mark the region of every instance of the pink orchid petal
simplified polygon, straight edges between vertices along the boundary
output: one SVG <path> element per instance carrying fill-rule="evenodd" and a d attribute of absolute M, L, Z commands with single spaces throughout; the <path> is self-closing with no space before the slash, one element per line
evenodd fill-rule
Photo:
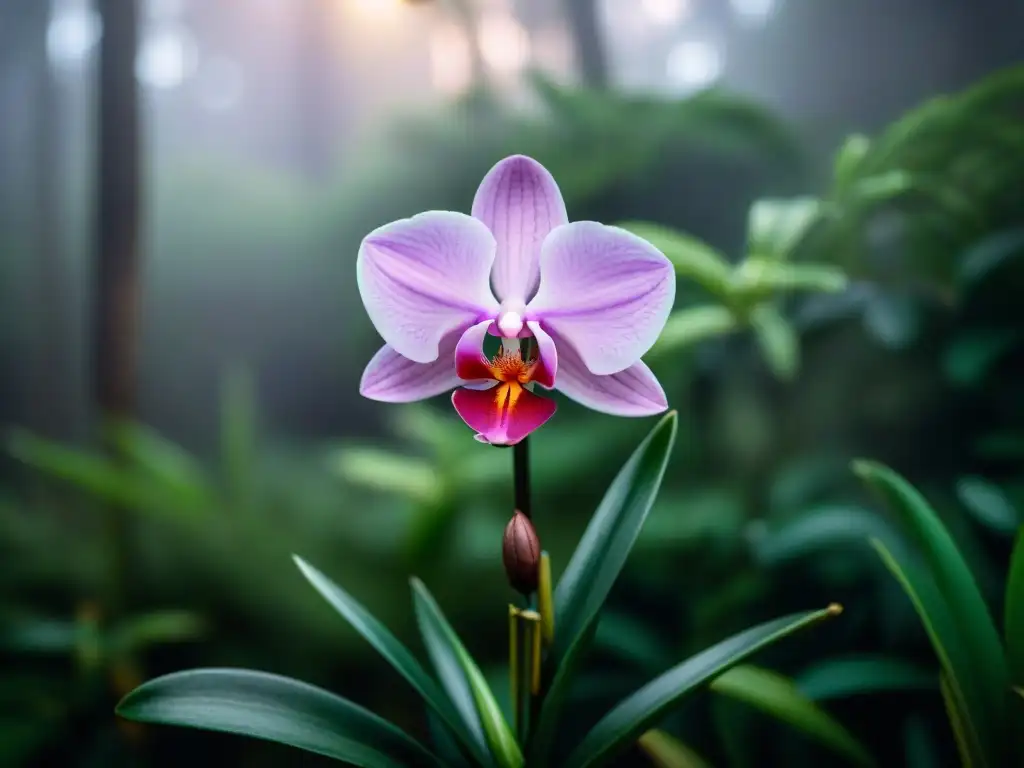
<path fill-rule="evenodd" d="M 568 221 L 565 205 L 557 184 L 551 175 L 542 165 L 528 157 L 517 155 L 502 160 L 491 169 L 480 184 L 473 202 L 472 215 L 489 227 L 497 242 L 497 253 L 492 272 L 494 291 L 500 301 L 525 304 L 537 289 L 539 278 L 538 265 L 543 241 L 550 231 Z"/>
<path fill-rule="evenodd" d="M 483 352 L 483 345 L 488 333 L 488 328 L 491 324 L 492 320 L 486 320 L 467 329 L 459 340 L 455 350 L 455 370 L 458 377 L 465 380 L 495 380 L 490 361 Z"/>
<path fill-rule="evenodd" d="M 450 390 L 462 383 L 456 373 L 455 362 L 455 341 L 459 338 L 459 334 L 450 334 L 440 342 L 438 359 L 428 363 L 416 363 L 400 355 L 387 345 L 383 346 L 373 357 L 365 368 L 360 383 L 360 392 L 364 397 L 382 402 L 401 403 L 426 399 Z"/>
<path fill-rule="evenodd" d="M 622 229 L 581 220 L 551 231 L 543 245 L 540 264 L 541 278 L 539 290 L 527 309 L 527 320 L 540 320 L 548 332 L 571 343 L 590 373 L 601 375 L 618 373 L 636 363 L 652 346 L 663 329 L 675 298 L 675 279 L 673 267 L 667 258 L 650 243 Z"/>
<path fill-rule="evenodd" d="M 495 252 L 494 236 L 480 221 L 460 213 L 432 211 L 385 225 L 371 232 L 362 242 L 357 259 L 357 280 L 360 293 L 371 321 L 386 343 L 402 356 L 418 363 L 428 363 L 438 358 L 440 341 L 450 332 L 463 329 L 485 317 L 493 317 L 498 305 L 489 289 L 489 275 Z"/>
<path fill-rule="evenodd" d="M 580 404 L 597 411 L 623 417 L 639 417 L 653 415 L 665 411 L 668 407 L 665 393 L 657 379 L 645 363 L 639 361 L 623 371 L 614 374 L 599 376 L 591 373 L 571 345 L 558 339 L 559 359 L 559 369 L 556 389 Z"/>
<path fill-rule="evenodd" d="M 558 364 L 558 357 L 554 340 L 541 327 L 536 321 L 529 321 L 526 325 L 533 334 L 537 344 L 539 361 L 533 373 L 532 380 L 549 390 L 554 387 L 555 383 Z"/>
<path fill-rule="evenodd" d="M 506 402 L 507 385 L 500 384 L 487 390 L 457 389 L 452 396 L 453 405 L 460 416 L 468 426 L 477 432 L 477 439 L 496 445 L 513 445 L 519 442 L 531 432 L 543 425 L 556 412 L 557 404 L 553 400 L 538 396 L 525 389 L 521 390 L 513 407 L 507 407 Z"/>

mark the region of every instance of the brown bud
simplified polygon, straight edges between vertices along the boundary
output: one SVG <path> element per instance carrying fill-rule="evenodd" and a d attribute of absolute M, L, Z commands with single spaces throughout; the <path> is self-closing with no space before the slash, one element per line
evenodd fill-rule
<path fill-rule="evenodd" d="M 540 555 L 540 543 L 534 527 L 530 519 L 517 509 L 505 529 L 503 540 L 503 563 L 511 586 L 524 595 L 528 595 L 537 590 Z"/>

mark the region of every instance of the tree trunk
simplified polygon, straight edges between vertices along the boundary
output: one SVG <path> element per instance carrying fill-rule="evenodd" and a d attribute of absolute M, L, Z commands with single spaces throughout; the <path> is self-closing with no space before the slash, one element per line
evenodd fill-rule
<path fill-rule="evenodd" d="M 578 68 L 583 85 L 593 88 L 607 88 L 609 78 L 607 58 L 603 43 L 597 11 L 596 0 L 564 0 L 566 15 L 573 41 Z"/>
<path fill-rule="evenodd" d="M 94 301 L 93 352 L 95 404 L 104 423 L 133 419 L 136 402 L 136 379 L 140 277 L 140 151 L 138 95 L 134 66 L 138 42 L 138 18 L 135 0 L 98 0 L 103 29 L 99 52 L 98 119 L 98 159 L 96 175 L 96 277 Z M 109 512 L 109 539 L 111 566 L 109 609 L 117 613 L 121 606 L 124 588 L 130 583 L 127 564 L 129 550 L 127 510 L 112 508 Z"/>

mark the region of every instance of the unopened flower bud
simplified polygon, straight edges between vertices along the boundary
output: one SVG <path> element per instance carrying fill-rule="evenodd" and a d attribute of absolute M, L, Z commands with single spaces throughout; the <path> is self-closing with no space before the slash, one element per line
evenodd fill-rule
<path fill-rule="evenodd" d="M 536 591 L 538 584 L 538 572 L 540 557 L 540 543 L 534 527 L 530 519 L 517 509 L 505 529 L 503 540 L 503 563 L 511 586 L 524 595 L 528 595 Z"/>

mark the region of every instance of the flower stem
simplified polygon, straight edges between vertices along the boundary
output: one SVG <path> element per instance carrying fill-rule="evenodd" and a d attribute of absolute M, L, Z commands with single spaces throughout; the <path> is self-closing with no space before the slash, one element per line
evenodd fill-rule
<path fill-rule="evenodd" d="M 515 508 L 522 512 L 526 517 L 532 519 L 532 512 L 529 461 L 529 439 L 528 437 L 513 446 L 514 497 Z"/>

